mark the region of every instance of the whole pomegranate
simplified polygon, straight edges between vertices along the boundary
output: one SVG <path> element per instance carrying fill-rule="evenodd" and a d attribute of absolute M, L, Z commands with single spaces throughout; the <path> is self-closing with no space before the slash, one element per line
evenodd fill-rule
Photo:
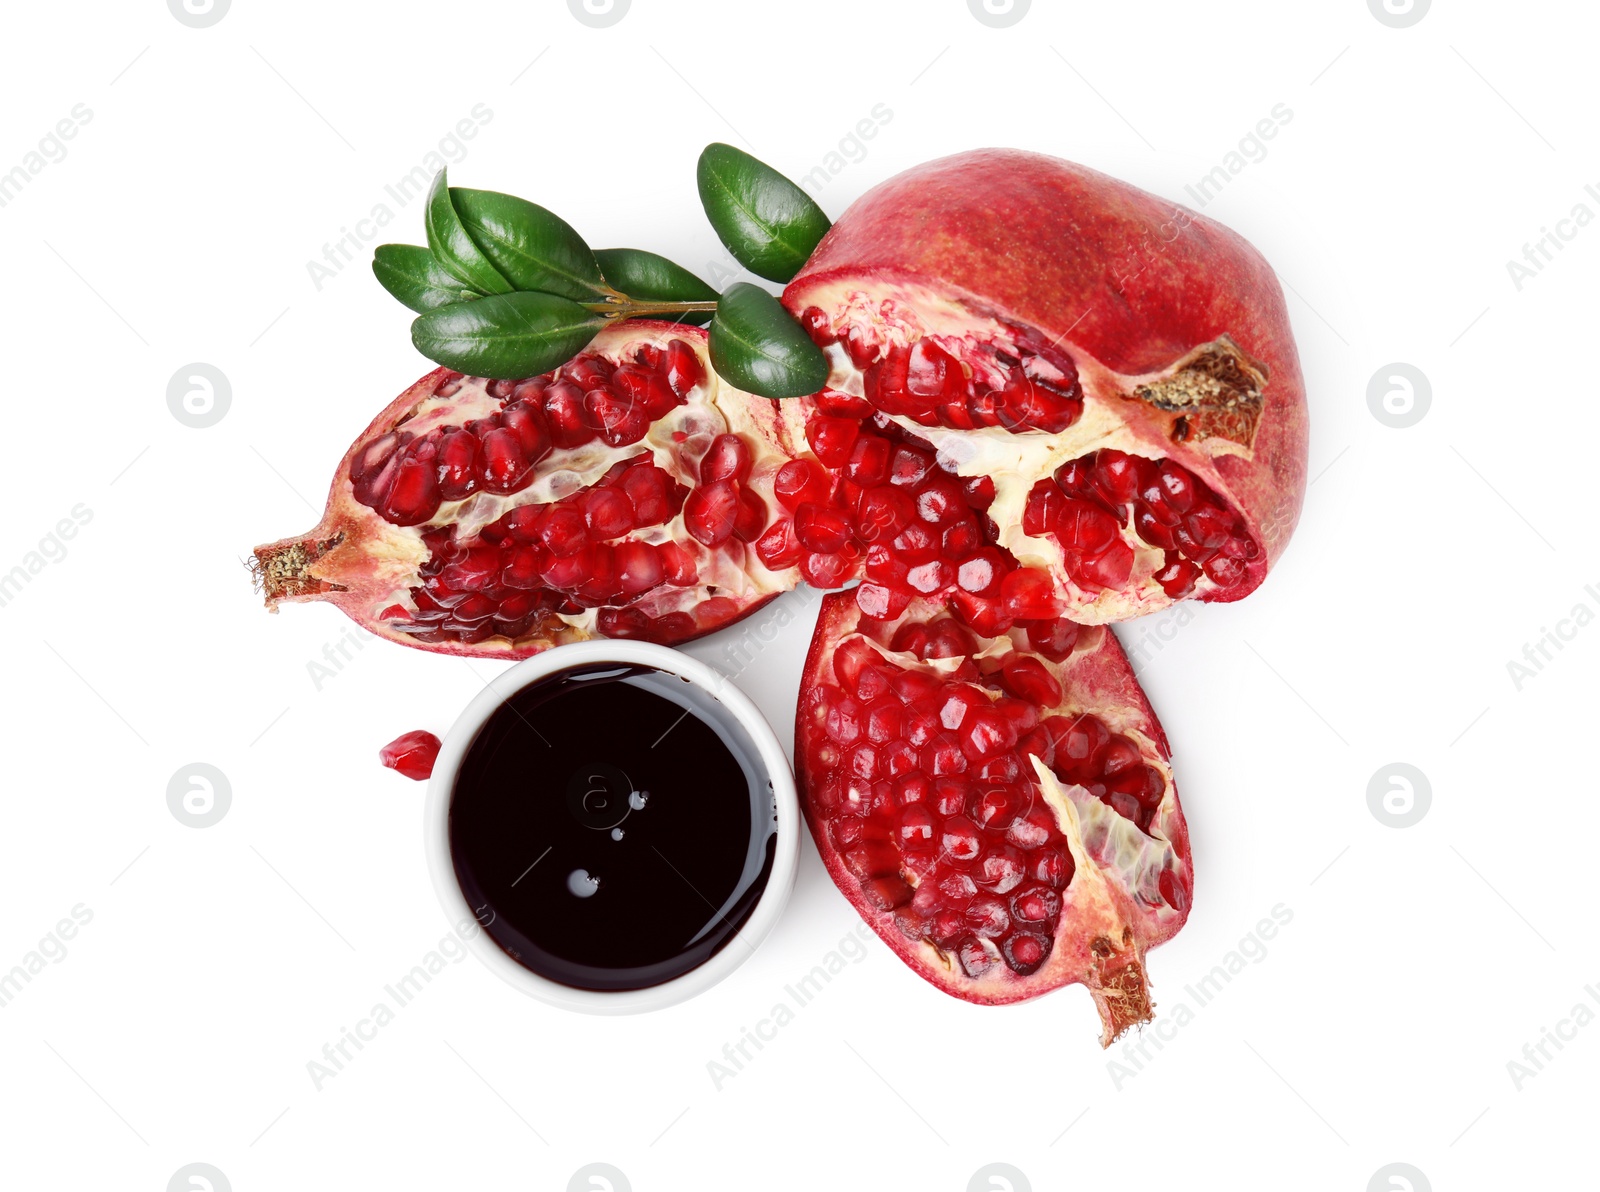
<path fill-rule="evenodd" d="M 551 374 L 518 382 L 486 381 L 439 368 L 397 397 L 349 447 L 335 474 L 324 519 L 312 532 L 255 549 L 256 571 L 270 609 L 282 601 L 327 600 L 382 637 L 435 651 L 512 658 L 597 635 L 678 643 L 728 624 L 796 583 L 794 569 L 769 569 L 748 547 L 772 521 L 774 475 L 789 458 L 788 431 L 774 404 L 723 384 L 708 366 L 703 330 L 633 320 L 602 332 L 582 354 Z"/>
<path fill-rule="evenodd" d="M 840 218 L 784 293 L 784 302 L 831 358 L 829 386 L 808 403 L 804 432 L 820 472 L 798 462 L 778 482 L 789 520 L 774 527 L 757 551 L 769 562 L 795 562 L 808 580 L 826 587 L 862 575 L 858 599 L 869 616 L 896 616 L 914 596 L 946 599 L 963 622 L 987 634 L 1014 622 L 1063 614 L 1086 624 L 1122 620 L 1185 598 L 1236 601 L 1259 585 L 1297 521 L 1304 488 L 1307 432 L 1303 386 L 1281 292 L 1271 269 L 1249 244 L 1222 226 L 1081 166 L 1032 153 L 985 149 L 925 163 L 871 190 Z"/>
<path fill-rule="evenodd" d="M 976 639 L 955 617 L 920 600 L 894 622 L 866 617 L 847 592 L 826 597 L 805 668 L 797 718 L 796 763 L 807 821 L 829 873 L 871 927 L 921 976 L 957 997 L 988 1004 L 1019 1001 L 1075 981 L 1089 987 L 1101 1015 L 1104 1042 L 1152 1015 L 1142 956 L 1177 932 L 1187 917 L 1193 883 L 1187 832 L 1172 779 L 1167 740 L 1111 631 L 1061 620 L 1016 626 L 999 637 Z"/>

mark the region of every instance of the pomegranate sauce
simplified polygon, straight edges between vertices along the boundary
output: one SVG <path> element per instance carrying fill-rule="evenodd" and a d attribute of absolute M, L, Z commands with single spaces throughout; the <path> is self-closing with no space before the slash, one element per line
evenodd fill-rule
<path fill-rule="evenodd" d="M 767 884 L 774 858 L 776 817 L 773 793 L 755 746 L 712 696 L 679 677 L 652 669 L 610 665 L 560 671 L 517 692 L 493 714 L 468 749 L 451 794 L 449 841 L 457 881 L 484 930 L 513 959 L 544 978 L 585 990 L 629 990 L 661 984 L 695 968 L 724 947 L 748 919 Z"/>

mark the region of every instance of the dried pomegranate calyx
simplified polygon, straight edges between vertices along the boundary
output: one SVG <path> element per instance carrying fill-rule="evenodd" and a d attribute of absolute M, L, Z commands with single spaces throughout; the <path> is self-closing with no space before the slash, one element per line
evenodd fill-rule
<path fill-rule="evenodd" d="M 1174 442 L 1195 442 L 1216 436 L 1251 449 L 1264 404 L 1263 390 L 1268 380 L 1266 366 L 1250 359 L 1228 334 L 1224 334 L 1214 341 L 1197 347 L 1160 378 L 1133 385 L 1133 396 L 1173 415 L 1171 437 Z"/>

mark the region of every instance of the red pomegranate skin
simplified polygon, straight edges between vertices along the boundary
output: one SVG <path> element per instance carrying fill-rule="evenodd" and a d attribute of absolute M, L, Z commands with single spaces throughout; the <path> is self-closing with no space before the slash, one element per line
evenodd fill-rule
<path fill-rule="evenodd" d="M 798 315 L 826 288 L 843 286 L 871 292 L 907 284 L 944 294 L 974 313 L 1034 328 L 1072 354 L 1083 369 L 1084 356 L 1117 374 L 1133 377 L 1162 372 L 1194 349 L 1227 334 L 1268 374 L 1252 448 L 1240 453 L 1172 442 L 1164 421 L 1150 419 L 1152 444 L 1237 502 L 1264 548 L 1247 582 L 1205 598 L 1235 601 L 1253 590 L 1282 552 L 1299 517 L 1306 480 L 1308 423 L 1303 381 L 1281 287 L 1263 256 L 1239 234 L 1196 213 L 1083 166 L 1033 152 L 985 148 L 923 163 L 875 187 L 846 210 L 784 293 L 784 303 Z"/>

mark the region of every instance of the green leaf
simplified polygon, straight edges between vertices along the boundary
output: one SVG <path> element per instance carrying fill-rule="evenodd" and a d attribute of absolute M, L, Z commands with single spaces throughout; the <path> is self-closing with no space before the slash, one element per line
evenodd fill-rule
<path fill-rule="evenodd" d="M 623 248 L 596 250 L 595 254 L 607 283 L 634 300 L 658 302 L 698 302 L 717 300 L 717 292 L 700 278 L 669 259 L 645 250 Z M 712 312 L 684 312 L 672 321 L 704 326 L 712 318 Z"/>
<path fill-rule="evenodd" d="M 769 398 L 795 397 L 814 393 L 826 383 L 830 370 L 826 357 L 773 295 L 751 283 L 737 283 L 722 293 L 709 335 L 710 358 L 718 374 L 739 388 Z"/>
<path fill-rule="evenodd" d="M 718 237 L 739 262 L 761 277 L 784 284 L 794 277 L 831 225 L 823 211 L 800 187 L 759 160 L 727 144 L 713 143 L 702 152 L 697 167 L 698 190 L 704 209 Z"/>
<path fill-rule="evenodd" d="M 495 269 L 517 290 L 534 290 L 556 294 L 581 302 L 598 301 L 608 297 L 600 267 L 588 245 L 572 227 L 548 209 L 509 194 L 453 187 L 450 193 L 464 229 Z"/>
<path fill-rule="evenodd" d="M 482 296 L 479 291 L 464 287 L 460 281 L 441 267 L 426 247 L 387 243 L 376 248 L 371 268 L 381 285 L 404 305 L 416 312 L 423 313 L 439 307 L 475 299 Z"/>
<path fill-rule="evenodd" d="M 562 296 L 535 292 L 517 292 L 439 308 L 422 315 L 412 323 L 412 341 L 419 351 L 436 362 L 470 375 L 499 379 L 520 379 L 548 371 L 573 358 L 591 341 L 607 320 Z"/>
<path fill-rule="evenodd" d="M 487 294 L 506 294 L 514 288 L 496 268 L 465 229 L 452 200 L 445 169 L 441 169 L 435 178 L 427 200 L 425 219 L 428 247 L 441 266 L 468 286 Z"/>

